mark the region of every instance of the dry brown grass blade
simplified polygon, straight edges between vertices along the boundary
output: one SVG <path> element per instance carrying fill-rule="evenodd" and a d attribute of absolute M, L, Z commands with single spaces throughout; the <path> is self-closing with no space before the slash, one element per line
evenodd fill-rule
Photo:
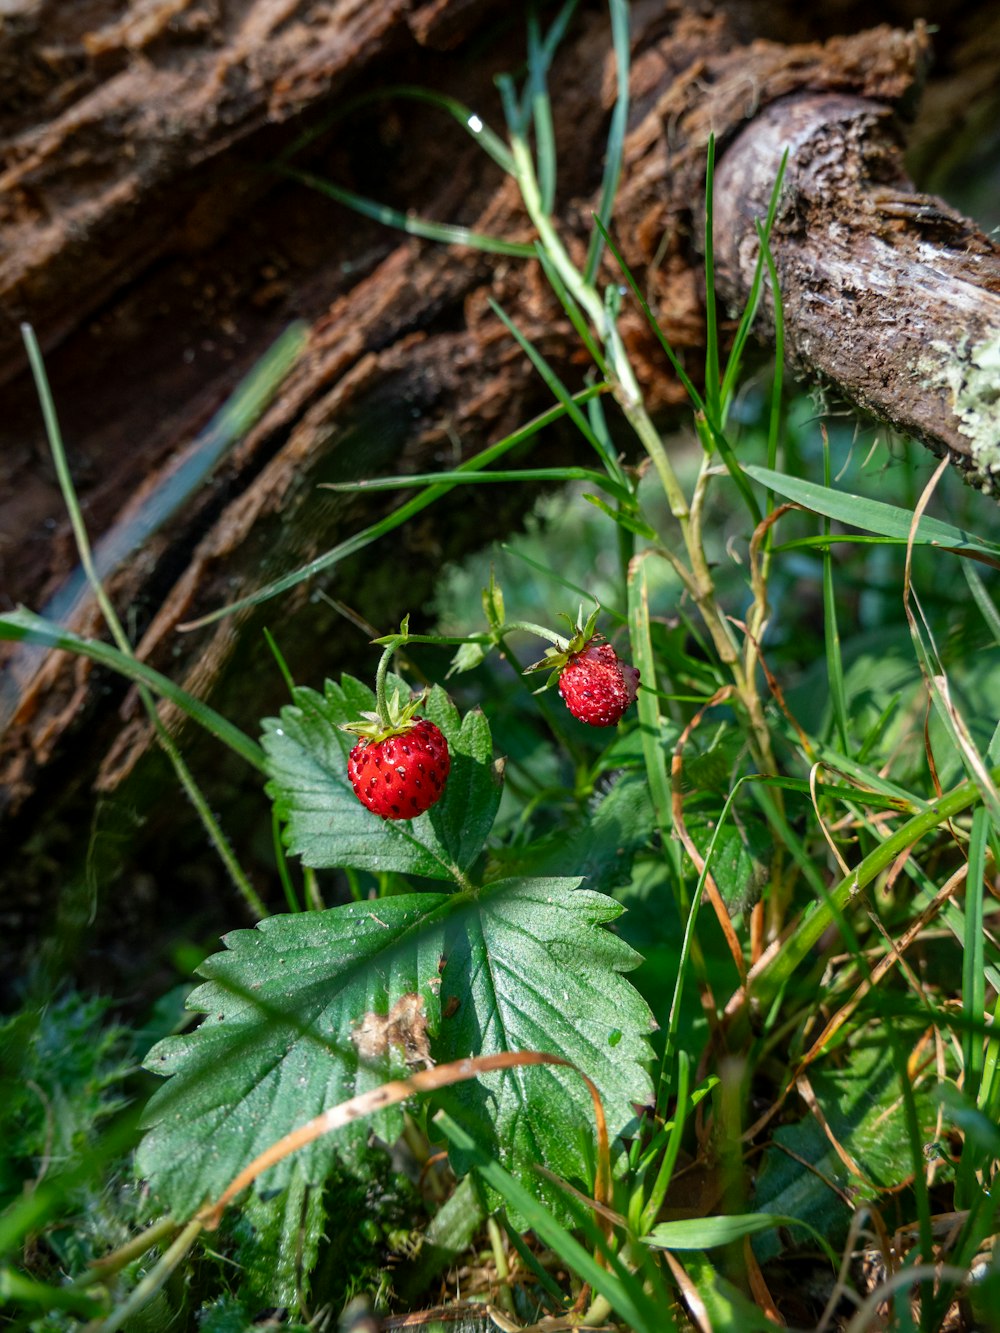
<path fill-rule="evenodd" d="M 817 1122 L 839 1158 L 850 1173 L 857 1178 L 869 1189 L 874 1189 L 873 1184 L 857 1162 L 840 1142 L 829 1123 L 824 1112 L 806 1075 L 801 1073 L 795 1080 L 796 1089 Z"/>
<path fill-rule="evenodd" d="M 796 1075 L 805 1070 L 818 1056 L 829 1041 L 848 1019 L 864 998 L 888 973 L 963 881 L 967 871 L 967 866 L 961 866 L 949 879 L 923 911 L 896 942 L 890 941 L 891 951 L 880 959 L 869 975 L 860 982 L 851 996 L 829 1020 L 810 1048 L 802 1057 L 797 1068 Z"/>
<path fill-rule="evenodd" d="M 713 1333 L 711 1321 L 708 1310 L 696 1286 L 675 1256 L 668 1248 L 660 1252 L 663 1258 L 669 1266 L 693 1321 L 702 1333 Z"/>
<path fill-rule="evenodd" d="M 765 1316 L 780 1327 L 786 1327 L 786 1322 L 778 1310 L 759 1264 L 753 1251 L 749 1235 L 743 1238 L 743 1256 L 750 1288 L 754 1300 Z"/>
<path fill-rule="evenodd" d="M 836 860 L 843 877 L 848 876 L 851 872 L 847 863 L 836 844 L 820 812 L 817 791 L 819 770 L 824 767 L 819 761 L 812 765 L 809 774 L 809 781 L 810 795 L 815 815 L 823 836 Z"/>
<path fill-rule="evenodd" d="M 541 1052 L 507 1052 L 489 1056 L 471 1057 L 420 1071 L 405 1079 L 392 1080 L 328 1109 L 275 1142 L 239 1173 L 214 1203 L 205 1206 L 196 1216 L 206 1229 L 214 1230 L 219 1224 L 223 1210 L 231 1201 L 266 1170 L 302 1147 L 354 1121 L 413 1096 L 430 1092 L 498 1070 L 537 1065 L 556 1065 L 574 1070 L 583 1080 L 592 1098 L 598 1147 L 598 1163 L 595 1181 L 595 1201 L 604 1206 L 610 1197 L 610 1157 L 607 1127 L 600 1095 L 594 1083 L 571 1062 L 561 1057 Z"/>

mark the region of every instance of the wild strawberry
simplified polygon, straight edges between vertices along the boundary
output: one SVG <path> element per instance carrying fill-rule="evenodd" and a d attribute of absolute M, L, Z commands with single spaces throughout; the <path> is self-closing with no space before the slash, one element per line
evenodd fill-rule
<path fill-rule="evenodd" d="M 620 661 L 611 645 L 591 639 L 580 651 L 573 653 L 559 675 L 558 688 L 570 712 L 580 720 L 594 727 L 609 727 L 617 724 L 636 697 L 640 674 L 636 668 Z"/>
<path fill-rule="evenodd" d="M 385 734 L 361 739 L 349 753 L 348 774 L 357 798 L 372 812 L 386 820 L 411 819 L 425 812 L 441 798 L 450 769 L 450 757 L 446 739 L 437 726 L 425 719 L 408 719 L 402 727 Z"/>
<path fill-rule="evenodd" d="M 594 630 L 600 609 L 597 605 L 584 622 L 582 606 L 576 622 L 567 617 L 572 627 L 571 637 L 565 639 L 538 625 L 521 626 L 550 639 L 552 643 L 541 660 L 524 669 L 527 673 L 546 670 L 550 673 L 543 690 L 558 682 L 559 691 L 572 714 L 590 726 L 609 727 L 617 724 L 636 697 L 640 679 L 639 670 L 620 660 L 612 647 Z"/>

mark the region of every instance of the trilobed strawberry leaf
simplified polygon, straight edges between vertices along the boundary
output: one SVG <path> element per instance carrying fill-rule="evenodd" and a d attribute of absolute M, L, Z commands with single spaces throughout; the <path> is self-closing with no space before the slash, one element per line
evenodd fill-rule
<path fill-rule="evenodd" d="M 358 681 L 346 675 L 340 685 L 327 681 L 323 695 L 302 686 L 293 690 L 293 702 L 281 710 L 280 718 L 264 721 L 262 741 L 271 780 L 267 789 L 285 826 L 287 847 L 312 868 L 344 867 L 420 875 L 441 880 L 459 880 L 479 855 L 492 826 L 500 796 L 500 780 L 493 759 L 489 727 L 480 710 L 472 710 L 462 721 L 444 691 L 434 686 L 421 712 L 439 727 L 449 744 L 451 770 L 442 799 L 428 812 L 414 820 L 383 821 L 360 804 L 347 777 L 347 757 L 356 739 L 339 727 L 375 707 L 374 693 Z M 389 686 L 405 693 L 405 683 L 390 677 Z"/>
<path fill-rule="evenodd" d="M 505 1051 L 540 1050 L 564 1056 L 590 1076 L 600 1089 L 612 1136 L 623 1131 L 652 1090 L 645 1066 L 650 1015 L 641 997 L 620 974 L 635 965 L 639 956 L 602 926 L 621 912 L 617 904 L 566 879 L 512 879 L 478 893 L 408 895 L 310 913 L 265 919 L 255 930 L 233 932 L 201 969 L 207 980 L 188 1001 L 206 1017 L 194 1032 L 162 1041 L 147 1056 L 147 1068 L 173 1077 L 151 1099 L 138 1167 L 178 1216 L 219 1195 L 238 1172 L 266 1147 L 332 1105 L 401 1072 L 408 1053 L 391 1043 L 374 1057 L 358 1047 L 367 1016 L 388 1015 L 403 997 L 416 996 L 436 1063 Z M 593 1108 L 581 1078 L 570 1069 L 539 1067 L 492 1074 L 452 1090 L 453 1102 L 481 1144 L 519 1174 L 537 1163 L 577 1181 L 588 1181 L 593 1161 Z M 370 1131 L 391 1142 L 402 1128 L 399 1109 L 390 1109 L 319 1141 L 267 1172 L 258 1187 L 271 1190 L 299 1177 L 318 1184 L 338 1160 L 354 1172 L 364 1172 Z"/>

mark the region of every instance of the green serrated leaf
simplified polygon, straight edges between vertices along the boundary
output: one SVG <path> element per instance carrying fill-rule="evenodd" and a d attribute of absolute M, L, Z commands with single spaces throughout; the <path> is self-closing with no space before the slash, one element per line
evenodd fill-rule
<path fill-rule="evenodd" d="M 489 727 L 480 711 L 472 711 L 462 722 L 441 687 L 432 689 L 421 711 L 444 732 L 452 763 L 444 797 L 429 811 L 415 820 L 383 821 L 359 803 L 347 777 L 347 758 L 355 740 L 339 728 L 374 707 L 374 693 L 360 682 L 346 675 L 339 686 L 328 681 L 323 695 L 302 686 L 293 691 L 293 703 L 282 710 L 279 719 L 265 719 L 262 741 L 270 777 L 267 789 L 286 828 L 286 846 L 312 868 L 341 866 L 378 872 L 396 872 L 459 882 L 481 851 L 492 824 L 500 798 L 500 780 L 493 761 Z M 403 682 L 389 677 L 389 689 L 407 690 Z"/>
<path fill-rule="evenodd" d="M 578 879 L 509 879 L 492 884 L 449 921 L 441 990 L 442 1017 L 441 1046 L 453 1058 L 511 1050 L 541 1050 L 563 1055 L 591 1078 L 600 1090 L 611 1136 L 619 1136 L 635 1117 L 634 1105 L 643 1105 L 652 1096 L 647 1039 L 652 1017 L 638 992 L 620 975 L 640 963 L 640 956 L 619 938 L 601 927 L 621 914 L 621 906 L 603 895 L 577 888 Z M 592 1172 L 593 1106 L 581 1078 L 570 1069 L 542 1067 L 492 1074 L 453 1090 L 453 1100 L 463 1108 L 463 1122 L 485 1150 L 516 1174 L 539 1162 L 559 1176 L 589 1184 Z M 566 1202 L 560 1192 L 540 1179 L 537 1193 L 561 1216 Z"/>
<path fill-rule="evenodd" d="M 301 1177 L 292 1180 L 289 1190 L 267 1198 L 255 1195 L 248 1199 L 233 1229 L 236 1246 L 234 1258 L 242 1270 L 241 1295 L 253 1310 L 271 1307 L 296 1307 L 310 1295 L 310 1285 L 326 1223 L 323 1190 L 310 1188 Z"/>
<path fill-rule="evenodd" d="M 390 1045 L 384 1060 L 361 1062 L 352 1038 L 366 1013 L 386 1014 L 404 994 L 422 995 L 429 1031 L 438 1030 L 437 980 L 443 937 L 434 915 L 449 900 L 446 895 L 425 893 L 343 906 L 327 911 L 266 918 L 257 929 L 236 931 L 225 937 L 226 952 L 211 956 L 199 970 L 208 980 L 189 996 L 188 1007 L 206 1016 L 193 1033 L 167 1038 L 148 1052 L 146 1068 L 172 1079 L 152 1096 L 143 1121 L 149 1128 L 138 1153 L 138 1167 L 177 1216 L 188 1215 L 207 1200 L 217 1197 L 242 1168 L 286 1133 L 327 1109 L 406 1070 L 404 1056 Z M 317 1186 L 325 1180 L 337 1158 L 364 1175 L 369 1131 L 393 1142 L 402 1130 L 402 1111 L 397 1106 L 312 1144 L 262 1176 L 260 1190 L 284 1188 L 295 1176 Z"/>
<path fill-rule="evenodd" d="M 391 1046 L 380 1059 L 361 1061 L 354 1041 L 365 1015 L 387 1015 L 404 994 L 421 996 L 433 1058 L 437 1063 L 506 1051 L 541 1050 L 561 1055 L 577 1064 L 599 1087 L 612 1136 L 634 1120 L 633 1105 L 649 1099 L 649 1009 L 621 973 L 636 965 L 640 956 L 602 926 L 622 911 L 618 904 L 564 879 L 505 880 L 478 894 L 413 894 L 310 913 L 268 918 L 255 930 L 234 932 L 201 970 L 208 979 L 188 1001 L 206 1016 L 195 1032 L 158 1042 L 146 1059 L 148 1069 L 173 1077 L 150 1101 L 137 1165 L 172 1211 L 182 1217 L 221 1193 L 240 1170 L 271 1144 L 326 1109 L 405 1071 L 405 1053 Z M 581 1078 L 572 1070 L 543 1067 L 486 1076 L 451 1093 L 484 1147 L 520 1174 L 538 1163 L 575 1180 L 589 1180 L 593 1155 L 593 1108 Z M 320 1185 L 337 1160 L 362 1177 L 369 1170 L 368 1135 L 392 1142 L 402 1130 L 402 1111 L 395 1106 L 311 1144 L 260 1177 L 261 1192 L 286 1187 L 293 1179 Z"/>
<path fill-rule="evenodd" d="M 492 827 L 501 796 L 501 770 L 494 762 L 491 734 L 485 715 L 477 708 L 467 713 L 460 723 L 457 710 L 441 687 L 434 687 L 426 699 L 424 714 L 441 729 L 448 740 L 451 754 L 451 768 L 444 796 L 427 814 L 436 836 L 462 872 L 471 866 L 483 848 Z"/>

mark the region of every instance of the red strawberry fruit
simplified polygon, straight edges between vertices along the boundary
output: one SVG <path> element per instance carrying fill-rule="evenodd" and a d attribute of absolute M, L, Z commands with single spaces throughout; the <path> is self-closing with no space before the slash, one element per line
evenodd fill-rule
<path fill-rule="evenodd" d="M 388 733 L 362 738 L 351 750 L 348 761 L 348 773 L 354 792 L 363 805 L 385 820 L 411 819 L 425 812 L 441 798 L 450 769 L 450 757 L 446 739 L 437 726 L 424 718 L 410 718 Z"/>
<path fill-rule="evenodd" d="M 571 654 L 559 676 L 558 688 L 571 713 L 580 720 L 593 727 L 611 727 L 617 724 L 636 697 L 640 675 L 636 668 L 620 661 L 612 646 L 591 638 L 580 651 Z"/>

